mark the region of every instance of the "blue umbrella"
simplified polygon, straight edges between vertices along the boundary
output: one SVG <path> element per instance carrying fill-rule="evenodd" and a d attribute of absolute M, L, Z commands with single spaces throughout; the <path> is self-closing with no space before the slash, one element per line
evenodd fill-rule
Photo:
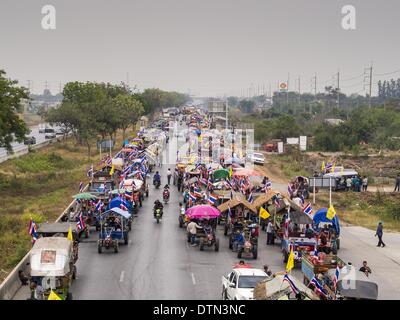
<path fill-rule="evenodd" d="M 328 209 L 329 208 L 321 208 L 314 214 L 313 219 L 315 225 L 318 226 L 321 222 L 324 223 L 332 223 L 332 224 L 334 227 L 337 235 L 339 236 L 340 232 L 340 225 L 338 215 L 336 214 L 332 220 L 331 220 L 326 217 Z"/>

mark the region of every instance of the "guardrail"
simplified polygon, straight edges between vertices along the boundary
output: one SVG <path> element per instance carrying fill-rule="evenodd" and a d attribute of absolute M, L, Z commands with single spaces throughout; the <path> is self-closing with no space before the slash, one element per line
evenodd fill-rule
<path fill-rule="evenodd" d="M 29 269 L 28 263 L 30 258 L 30 250 L 22 259 L 18 264 L 10 273 L 6 278 L 0 285 L 0 300 L 11 300 L 15 295 L 21 286 L 20 280 L 18 274 L 19 269 L 25 272 L 23 273 L 28 273 Z M 59 222 L 63 216 L 67 213 L 74 204 L 76 200 L 73 200 L 68 206 L 60 215 L 55 222 Z M 86 185 L 83 191 L 86 191 L 89 185 Z M 48 141 L 44 141 L 48 144 L 51 143 Z"/>
<path fill-rule="evenodd" d="M 26 148 L 16 151 L 12 154 L 8 155 L 0 156 L 0 163 L 4 162 L 11 159 L 16 158 L 29 153 L 29 147 L 34 150 L 39 149 L 52 143 L 61 141 L 60 138 L 52 138 L 54 139 L 49 139 L 45 141 L 40 142 L 34 145 L 27 146 Z"/>

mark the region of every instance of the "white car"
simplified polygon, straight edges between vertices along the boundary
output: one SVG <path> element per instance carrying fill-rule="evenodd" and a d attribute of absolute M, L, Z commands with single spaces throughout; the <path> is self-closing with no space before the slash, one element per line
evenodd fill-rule
<path fill-rule="evenodd" d="M 261 153 L 252 153 L 247 156 L 248 161 L 250 161 L 256 164 L 264 165 L 265 161 L 265 156 Z"/>
<path fill-rule="evenodd" d="M 263 270 L 254 268 L 234 268 L 231 273 L 227 275 L 222 277 L 222 300 L 254 300 L 253 293 L 255 287 L 257 283 L 269 277 Z"/>

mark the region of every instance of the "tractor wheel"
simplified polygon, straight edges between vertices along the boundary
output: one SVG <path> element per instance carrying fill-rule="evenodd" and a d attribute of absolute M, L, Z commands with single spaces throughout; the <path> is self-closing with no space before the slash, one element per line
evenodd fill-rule
<path fill-rule="evenodd" d="M 98 244 L 98 253 L 101 254 L 102 252 L 102 245 L 100 244 Z"/>
<path fill-rule="evenodd" d="M 127 245 L 128 243 L 129 237 L 128 239 L 128 235 L 127 233 L 124 237 L 124 244 Z"/>
<path fill-rule="evenodd" d="M 338 251 L 340 248 L 340 239 L 337 239 L 336 242 L 336 246 Z"/>
<path fill-rule="evenodd" d="M 226 236 L 228 233 L 228 228 L 226 224 L 224 227 L 224 235 Z"/>
<path fill-rule="evenodd" d="M 285 263 L 287 263 L 288 259 L 288 254 L 285 250 L 283 253 L 284 258 L 283 261 Z"/>
<path fill-rule="evenodd" d="M 204 243 L 203 239 L 200 239 L 200 241 L 199 245 L 200 251 L 203 251 L 204 249 Z"/>
<path fill-rule="evenodd" d="M 253 248 L 253 259 L 257 259 L 258 255 L 258 249 L 257 245 L 254 245 Z"/>
<path fill-rule="evenodd" d="M 217 253 L 219 250 L 219 239 L 215 239 L 214 248 Z"/>
<path fill-rule="evenodd" d="M 118 243 L 117 241 L 114 245 L 114 253 L 118 253 L 119 249 Z"/>

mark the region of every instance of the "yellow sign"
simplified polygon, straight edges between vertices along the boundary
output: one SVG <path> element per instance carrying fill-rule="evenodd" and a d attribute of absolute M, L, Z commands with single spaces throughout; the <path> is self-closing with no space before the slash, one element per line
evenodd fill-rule
<path fill-rule="evenodd" d="M 260 207 L 260 209 L 259 214 L 262 219 L 268 219 L 266 218 L 270 217 L 270 213 L 267 210 L 262 207 Z"/>

